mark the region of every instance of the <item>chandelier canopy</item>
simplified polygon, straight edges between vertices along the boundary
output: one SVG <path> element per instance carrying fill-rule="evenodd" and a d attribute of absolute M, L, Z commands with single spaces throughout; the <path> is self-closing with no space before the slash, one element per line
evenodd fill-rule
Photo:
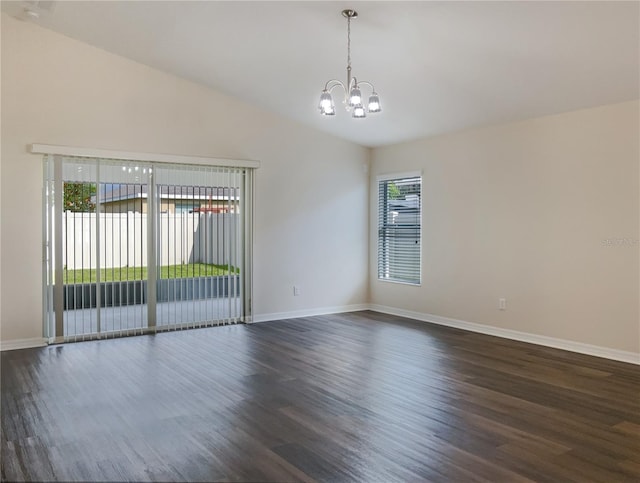
<path fill-rule="evenodd" d="M 339 80 L 333 79 L 327 81 L 320 97 L 319 109 L 321 114 L 327 116 L 331 116 L 335 115 L 335 106 L 331 92 L 340 85 L 344 93 L 344 104 L 347 111 L 352 111 L 352 118 L 365 118 L 367 113 L 377 113 L 381 111 L 380 99 L 372 83 L 360 80 L 352 76 L 351 59 L 351 19 L 355 18 L 359 15 L 355 10 L 349 9 L 344 9 L 341 14 L 347 19 L 347 80 L 346 84 Z M 371 89 L 371 93 L 368 99 L 367 108 L 363 106 L 361 86 L 366 86 Z"/>

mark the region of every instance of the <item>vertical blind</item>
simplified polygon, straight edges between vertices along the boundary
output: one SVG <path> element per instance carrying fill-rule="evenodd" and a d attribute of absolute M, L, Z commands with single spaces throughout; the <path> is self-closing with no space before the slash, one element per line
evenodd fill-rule
<path fill-rule="evenodd" d="M 382 280 L 415 284 L 421 284 L 421 189 L 422 181 L 420 175 L 406 175 L 394 177 L 378 178 L 378 279 Z"/>
<path fill-rule="evenodd" d="M 139 334 L 154 331 L 242 322 L 249 320 L 251 299 L 251 264 L 252 168 L 199 166 L 48 155 L 45 159 L 44 208 L 44 246 L 45 258 L 44 279 L 45 333 L 50 340 L 62 341 L 81 340 L 107 336 Z"/>

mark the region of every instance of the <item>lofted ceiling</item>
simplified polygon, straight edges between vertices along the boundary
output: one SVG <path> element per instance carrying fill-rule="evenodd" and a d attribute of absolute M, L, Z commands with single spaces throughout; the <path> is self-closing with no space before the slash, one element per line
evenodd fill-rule
<path fill-rule="evenodd" d="M 3 11 L 105 50 L 203 84 L 273 112 L 362 145 L 374 147 L 481 125 L 500 123 L 640 98 L 639 94 L 639 2 L 270 2 L 111 1 L 65 2 L 1 2 Z M 360 16 L 352 22 L 352 60 L 354 76 L 375 83 L 384 111 L 363 120 L 352 119 L 336 101 L 337 116 L 321 117 L 317 109 L 319 95 L 326 81 L 332 78 L 346 79 L 346 21 L 340 13 L 343 8 L 355 8 Z M 25 4 L 40 9 L 37 20 L 24 15 Z"/>

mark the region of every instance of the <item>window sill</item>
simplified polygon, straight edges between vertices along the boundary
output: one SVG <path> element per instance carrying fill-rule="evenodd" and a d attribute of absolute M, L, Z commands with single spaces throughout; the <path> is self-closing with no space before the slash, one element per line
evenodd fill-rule
<path fill-rule="evenodd" d="M 421 287 L 421 282 L 419 283 L 406 282 L 394 280 L 378 278 L 377 281 L 380 282 L 397 284 L 417 287 Z"/>

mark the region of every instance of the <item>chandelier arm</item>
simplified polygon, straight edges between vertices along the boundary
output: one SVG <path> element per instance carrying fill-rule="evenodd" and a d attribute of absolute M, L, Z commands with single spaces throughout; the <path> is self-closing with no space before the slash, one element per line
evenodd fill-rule
<path fill-rule="evenodd" d="M 340 80 L 334 79 L 330 79 L 325 85 L 324 91 L 325 90 L 331 92 L 335 87 L 340 86 L 341 86 L 346 93 L 345 85 Z"/>
<path fill-rule="evenodd" d="M 375 88 L 372 83 L 371 83 L 367 81 L 360 81 L 359 80 L 358 85 L 360 85 L 364 84 L 369 86 L 372 90 L 372 92 L 375 92 Z"/>

